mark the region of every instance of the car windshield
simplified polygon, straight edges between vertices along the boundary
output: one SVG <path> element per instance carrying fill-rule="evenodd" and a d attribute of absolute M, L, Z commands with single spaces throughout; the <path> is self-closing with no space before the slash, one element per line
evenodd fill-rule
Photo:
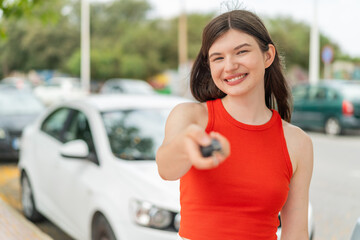
<path fill-rule="evenodd" d="M 342 91 L 345 97 L 350 100 L 360 100 L 360 85 L 350 85 L 348 86 L 343 88 Z"/>
<path fill-rule="evenodd" d="M 19 93 L 7 93 L 1 92 L 0 95 L 0 114 L 3 115 L 17 115 L 26 114 L 37 114 L 43 110 L 44 108 L 42 104 L 32 95 L 31 94 Z"/>
<path fill-rule="evenodd" d="M 129 110 L 115 111 L 102 113 L 103 119 L 109 140 L 111 149 L 115 156 L 127 160 L 155 160 L 155 155 L 158 148 L 161 144 L 164 136 L 164 130 L 166 119 L 171 109 L 138 109 L 136 110 Z"/>

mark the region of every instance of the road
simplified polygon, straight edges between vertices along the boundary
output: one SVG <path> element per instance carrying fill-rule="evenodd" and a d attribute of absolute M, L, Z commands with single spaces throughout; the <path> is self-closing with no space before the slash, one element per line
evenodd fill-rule
<path fill-rule="evenodd" d="M 360 134 L 335 137 L 328 137 L 322 133 L 309 133 L 313 141 L 314 147 L 314 171 L 312 181 L 310 188 L 310 200 L 313 206 L 315 226 L 315 233 L 314 240 L 349 240 L 357 219 L 360 217 Z M 6 201 L 17 210 L 21 211 L 19 183 L 18 179 L 19 175 L 15 164 L 0 164 L 0 197 Z M 55 239 L 72 239 L 47 221 L 38 225 L 43 231 L 51 236 Z"/>
<path fill-rule="evenodd" d="M 20 201 L 20 188 L 19 175 L 20 175 L 15 163 L 0 163 L 0 198 L 1 198 L 16 210 L 20 213 L 22 209 Z M 62 231 L 50 222 L 46 220 L 36 224 L 42 231 L 50 236 L 55 240 L 73 240 L 69 236 Z"/>
<path fill-rule="evenodd" d="M 357 219 L 360 215 L 360 139 L 359 135 L 353 135 L 334 137 L 329 137 L 322 134 L 311 133 L 311 137 L 314 145 L 314 171 L 310 189 L 310 199 L 312 203 L 314 211 L 315 227 L 315 240 L 349 240 Z"/>

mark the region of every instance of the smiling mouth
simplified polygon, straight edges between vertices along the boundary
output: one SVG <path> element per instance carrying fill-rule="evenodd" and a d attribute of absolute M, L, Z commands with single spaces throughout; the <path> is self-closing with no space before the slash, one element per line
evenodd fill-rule
<path fill-rule="evenodd" d="M 247 76 L 249 74 L 247 73 L 240 75 L 234 78 L 229 79 L 225 79 L 226 82 L 234 82 L 243 78 Z"/>

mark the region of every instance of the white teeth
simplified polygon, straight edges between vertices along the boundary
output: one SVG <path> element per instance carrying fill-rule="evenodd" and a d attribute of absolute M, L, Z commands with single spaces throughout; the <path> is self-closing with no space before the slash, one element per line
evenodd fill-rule
<path fill-rule="evenodd" d="M 227 79 L 228 82 L 231 82 L 236 81 L 246 76 L 246 74 L 242 74 L 244 75 L 241 75 L 237 77 L 231 79 Z"/>

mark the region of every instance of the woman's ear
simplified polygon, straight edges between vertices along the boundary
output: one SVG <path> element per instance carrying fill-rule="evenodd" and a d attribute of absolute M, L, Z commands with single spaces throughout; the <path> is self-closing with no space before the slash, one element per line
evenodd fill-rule
<path fill-rule="evenodd" d="M 275 46 L 272 44 L 268 44 L 269 48 L 265 53 L 265 68 L 268 68 L 272 63 L 275 57 L 276 53 Z"/>

